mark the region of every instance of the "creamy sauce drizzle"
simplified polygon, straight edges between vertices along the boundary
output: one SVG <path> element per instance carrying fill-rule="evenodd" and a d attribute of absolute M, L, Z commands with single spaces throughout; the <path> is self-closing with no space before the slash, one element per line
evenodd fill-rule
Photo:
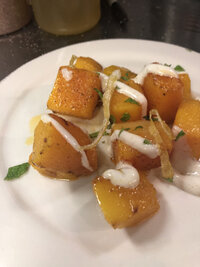
<path fill-rule="evenodd" d="M 81 161 L 83 166 L 87 169 L 91 171 L 93 171 L 93 170 L 90 165 L 86 155 L 85 151 L 81 150 L 81 148 L 76 139 L 61 125 L 54 119 L 50 116 L 46 114 L 45 114 L 41 116 L 41 120 L 45 123 L 51 123 L 56 129 L 65 139 L 73 148 L 81 154 Z"/>
<path fill-rule="evenodd" d="M 66 68 L 62 68 L 62 70 L 61 70 L 63 78 L 67 81 L 70 81 L 72 78 L 72 71 L 71 71 Z"/>
<path fill-rule="evenodd" d="M 159 156 L 159 151 L 158 147 L 154 144 L 145 144 L 144 142 L 145 138 L 142 137 L 131 133 L 127 131 L 124 131 L 120 133 L 120 130 L 115 130 L 111 136 L 111 142 L 113 142 L 117 139 L 130 146 L 145 155 L 152 159 L 157 158 L 155 157 Z"/>
<path fill-rule="evenodd" d="M 103 136 L 97 148 L 99 154 L 100 166 L 98 170 L 99 175 L 103 174 L 104 179 L 110 179 L 113 184 L 125 187 L 136 187 L 139 182 L 133 166 L 123 163 L 119 163 L 116 167 L 116 169 L 111 169 L 115 167 L 110 159 L 112 156 L 112 151 L 111 142 L 118 139 L 136 149 L 151 158 L 155 158 L 159 155 L 159 151 L 156 145 L 148 144 L 144 144 L 144 138 L 138 136 L 125 131 L 123 131 L 119 136 L 119 129 L 113 132 L 112 136 Z M 174 169 L 174 175 L 173 184 L 185 191 L 194 195 L 200 196 L 200 161 L 192 158 L 189 147 L 187 143 L 186 136 L 182 136 L 175 144 L 174 149 L 171 157 L 171 161 Z M 152 73 L 160 75 L 178 78 L 177 72 L 172 68 L 159 64 L 149 64 L 132 80 L 142 85 L 147 74 Z M 103 116 L 102 107 L 98 111 L 96 116 L 91 120 L 84 120 L 68 116 L 64 116 L 67 120 L 71 121 L 82 128 L 86 127 L 90 133 L 99 130 L 102 124 Z M 136 90 L 121 82 L 117 81 L 115 85 L 121 88 L 117 91 L 134 99 L 142 105 L 143 114 L 145 115 L 147 103 L 146 98 Z M 80 146 L 75 139 L 76 144 L 74 148 L 79 152 L 82 153 L 82 162 L 83 166 L 92 171 L 92 169 L 89 165 L 85 152 L 80 150 Z M 107 86 L 108 76 L 100 72 L 100 77 L 102 85 L 102 90 L 105 91 Z M 72 78 L 69 74 L 67 69 L 62 72 L 63 77 L 67 80 Z M 161 168 L 150 170 L 157 178 L 161 177 L 161 173 L 157 171 Z M 174 126 L 172 130 L 173 130 L 175 137 L 181 130 L 178 126 Z M 44 115 L 50 117 L 47 120 L 42 117 L 46 122 L 52 122 L 53 119 L 50 116 Z M 135 91 L 140 95 L 134 96 Z M 70 143 L 69 139 L 65 139 Z M 117 177 L 116 179 L 110 177 Z"/>
<path fill-rule="evenodd" d="M 116 81 L 114 85 L 119 88 L 117 91 L 117 92 L 125 95 L 135 100 L 139 103 L 141 104 L 142 108 L 142 117 L 146 115 L 147 111 L 147 100 L 145 96 L 141 93 L 135 89 L 119 81 Z M 100 73 L 100 76 L 101 84 L 103 92 L 105 92 L 106 88 L 107 88 L 108 76 L 102 73 Z"/>
<path fill-rule="evenodd" d="M 134 188 L 138 186 L 140 181 L 139 173 L 138 173 L 137 169 L 132 166 L 131 165 L 126 163 L 121 162 L 116 165 L 116 169 L 109 169 L 104 172 L 102 176 L 106 179 L 109 179 L 113 185 L 120 186 L 126 188 Z"/>
<path fill-rule="evenodd" d="M 150 73 L 156 74 L 162 76 L 166 76 L 178 78 L 178 74 L 177 73 L 173 68 L 160 64 L 149 64 L 144 67 L 144 68 L 134 79 L 133 77 L 134 82 L 138 83 L 139 84 L 143 85 L 145 77 Z"/>
<path fill-rule="evenodd" d="M 176 186 L 189 193 L 200 196 L 200 161 L 193 158 L 191 153 L 190 148 L 187 143 L 187 137 L 185 136 L 181 136 L 175 143 L 173 153 L 171 159 L 172 165 L 174 169 L 174 177 L 173 182 Z M 179 133 L 182 129 L 177 126 L 173 126 L 172 130 L 175 136 Z"/>

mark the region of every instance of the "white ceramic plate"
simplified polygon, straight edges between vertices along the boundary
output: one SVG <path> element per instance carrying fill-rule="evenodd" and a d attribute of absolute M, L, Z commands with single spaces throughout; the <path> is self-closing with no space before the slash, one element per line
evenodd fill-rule
<path fill-rule="evenodd" d="M 12 267 L 47 266 L 129 266 L 140 267 L 151 266 L 155 267 L 174 266 L 199 266 L 200 254 L 200 198 L 186 193 L 171 185 L 165 184 L 158 180 L 154 181 L 161 207 L 159 212 L 151 219 L 137 227 L 123 230 L 113 230 L 104 220 L 92 191 L 90 179 L 69 182 L 52 180 L 41 176 L 32 167 L 26 176 L 12 182 L 7 182 L 2 179 L 6 174 L 8 167 L 27 161 L 31 148 L 24 143 L 29 134 L 29 121 L 31 117 L 45 111 L 47 98 L 55 78 L 59 66 L 67 64 L 72 54 L 93 57 L 104 66 L 115 64 L 130 68 L 136 72 L 140 70 L 144 64 L 156 61 L 175 65 L 179 64 L 185 68 L 190 75 L 192 82 L 192 90 L 198 94 L 200 79 L 200 54 L 177 46 L 156 42 L 137 40 L 115 40 L 95 41 L 69 46 L 44 55 L 24 65 L 6 78 L 0 84 L 0 177 L 0 266 Z"/>

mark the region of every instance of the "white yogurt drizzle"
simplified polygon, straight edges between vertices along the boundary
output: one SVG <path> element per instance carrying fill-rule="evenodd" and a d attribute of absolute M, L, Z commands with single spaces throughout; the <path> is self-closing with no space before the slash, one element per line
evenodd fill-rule
<path fill-rule="evenodd" d="M 50 116 L 46 114 L 45 114 L 41 116 L 41 120 L 45 123 L 51 123 L 55 128 L 65 139 L 73 148 L 81 154 L 81 161 L 83 166 L 87 169 L 91 171 L 93 171 L 92 167 L 90 165 L 86 154 L 85 151 L 81 150 L 81 148 L 76 139 L 60 124 L 54 119 Z"/>
<path fill-rule="evenodd" d="M 172 164 L 174 168 L 174 174 L 173 183 L 178 187 L 185 191 L 194 195 L 200 196 L 200 161 L 193 158 L 188 144 L 186 135 L 181 137 L 175 142 L 173 153 L 171 159 Z M 175 136 L 179 133 L 182 129 L 177 126 L 173 126 L 172 130 Z"/>
<path fill-rule="evenodd" d="M 72 76 L 72 71 L 71 71 L 66 68 L 62 68 L 61 70 L 63 78 L 67 81 L 70 81 L 71 80 L 73 75 Z"/>
<path fill-rule="evenodd" d="M 149 74 L 147 73 L 151 73 L 162 76 L 166 76 L 178 78 L 178 75 L 176 71 L 172 68 L 171 67 L 160 64 L 149 64 L 144 67 L 144 68 L 134 79 L 133 77 L 133 81 L 139 84 L 143 85 L 145 77 Z"/>
<path fill-rule="evenodd" d="M 109 179 L 113 185 L 120 186 L 126 188 L 135 188 L 139 185 L 140 179 L 139 174 L 136 168 L 135 168 L 129 164 L 121 162 L 120 162 L 116 165 L 116 169 L 110 169 L 106 170 L 102 175 L 104 177 L 102 178 Z"/>
<path fill-rule="evenodd" d="M 131 133 L 127 131 L 124 131 L 120 133 L 120 130 L 115 130 L 111 136 L 111 142 L 113 142 L 118 139 L 119 140 L 135 149 L 145 155 L 152 159 L 157 158 L 155 157 L 159 156 L 159 151 L 158 147 L 154 144 L 145 144 L 144 142 L 145 138 L 142 137 Z"/>
<path fill-rule="evenodd" d="M 127 85 L 126 84 L 119 81 L 117 81 L 114 83 L 115 87 L 119 88 L 117 91 L 117 92 L 125 95 L 133 99 L 139 103 L 141 104 L 142 108 L 142 117 L 146 115 L 147 113 L 147 100 L 145 96 L 141 93 L 135 89 Z M 108 76 L 102 73 L 99 73 L 101 82 L 101 84 L 103 92 L 105 92 L 106 88 L 107 88 Z"/>

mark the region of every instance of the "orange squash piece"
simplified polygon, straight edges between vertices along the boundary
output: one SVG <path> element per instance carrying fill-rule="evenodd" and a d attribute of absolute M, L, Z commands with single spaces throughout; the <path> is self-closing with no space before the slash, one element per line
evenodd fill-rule
<path fill-rule="evenodd" d="M 183 84 L 181 80 L 177 78 L 173 78 L 166 76 L 162 76 L 150 73 L 148 73 L 144 80 L 143 87 L 144 93 L 148 101 L 148 106 L 149 110 L 153 109 L 157 109 L 162 119 L 168 123 L 172 123 L 174 120 L 178 107 L 182 101 L 183 97 L 183 88 L 184 88 Z"/>
<path fill-rule="evenodd" d="M 128 121 L 135 121 L 141 119 L 142 109 L 140 103 L 135 103 L 125 102 L 130 98 L 123 94 L 119 93 L 116 88 L 116 90 L 113 94 L 110 104 L 110 111 L 111 115 L 113 115 L 117 123 L 124 121 L 122 119 L 124 114 L 128 114 L 129 118 Z M 121 72 L 121 76 L 120 81 L 124 83 L 143 94 L 143 90 L 141 86 L 140 85 L 135 83 L 132 79 L 137 75 L 126 68 L 113 65 L 110 66 L 104 69 L 104 74 L 108 75 L 108 76 L 112 74 L 112 72 L 116 70 L 120 70 Z"/>
<path fill-rule="evenodd" d="M 118 91 L 115 91 L 111 99 L 110 106 L 110 111 L 111 115 L 113 115 L 116 121 L 116 123 L 122 122 L 124 114 L 128 114 L 128 117 L 129 115 L 128 121 L 135 121 L 141 119 L 142 113 L 142 107 L 140 103 L 134 102 L 133 103 L 127 102 L 126 101 L 130 98 L 125 95 L 117 92 Z"/>
<path fill-rule="evenodd" d="M 89 57 L 78 57 L 76 61 L 74 66 L 79 69 L 84 69 L 89 71 L 98 72 L 102 72 L 102 67 L 98 62 L 93 59 Z"/>
<path fill-rule="evenodd" d="M 70 180 L 76 179 L 78 176 L 91 174 L 92 172 L 83 166 L 81 160 L 81 154 L 72 147 L 66 140 L 56 129 L 51 123 L 45 123 L 42 121 L 40 121 L 37 126 L 34 133 L 34 137 L 33 150 L 29 158 L 29 163 L 43 175 L 58 178 Z M 91 143 L 89 136 L 78 127 L 70 123 L 55 115 L 51 114 L 50 116 L 54 119 L 68 131 L 77 141 L 81 145 L 86 145 Z M 86 151 L 86 155 L 88 159 L 90 165 L 94 171 L 97 169 L 97 153 L 95 148 Z"/>
<path fill-rule="evenodd" d="M 69 115 L 85 119 L 92 119 L 93 113 L 98 101 L 98 93 L 93 89 L 95 88 L 101 91 L 101 85 L 99 77 L 97 73 L 86 70 L 73 68 L 67 66 L 62 66 L 59 70 L 53 89 L 50 95 L 47 103 L 47 107 L 53 111 L 62 114 Z"/>
<path fill-rule="evenodd" d="M 108 76 L 110 76 L 111 75 L 113 71 L 118 70 L 120 70 L 121 74 L 121 78 L 120 81 L 126 81 L 131 79 L 132 78 L 136 77 L 136 74 L 131 71 L 128 69 L 127 68 L 114 65 L 110 65 L 112 66 L 109 66 L 103 69 L 103 73 L 107 75 Z"/>
<path fill-rule="evenodd" d="M 93 182 L 93 188 L 99 204 L 101 208 L 105 218 L 110 225 L 114 228 L 121 228 L 133 226 L 147 219 L 155 214 L 159 209 L 159 204 L 156 195 L 156 191 L 153 186 L 147 179 L 145 173 L 140 172 L 140 182 L 138 186 L 133 189 L 129 188 L 125 188 L 113 185 L 110 180 L 100 177 L 96 178 Z"/>
<path fill-rule="evenodd" d="M 189 75 L 186 73 L 182 73 L 178 75 L 180 76 L 179 77 L 183 84 L 183 100 L 188 100 L 192 99 L 191 90 L 191 81 Z"/>
<path fill-rule="evenodd" d="M 200 101 L 196 100 L 187 100 L 189 101 L 185 101 L 180 105 L 175 118 L 174 125 L 175 125 L 182 129 L 186 134 L 187 141 L 191 149 L 192 154 L 196 159 L 200 159 Z"/>
<path fill-rule="evenodd" d="M 140 170 L 149 170 L 153 168 L 159 167 L 161 165 L 160 158 L 159 156 L 153 159 L 152 159 L 126 144 L 121 141 L 117 139 L 118 140 L 114 141 L 112 145 L 113 149 L 113 157 L 115 164 L 116 164 L 122 161 L 123 162 L 127 162 L 129 163 L 137 169 Z M 112 130 L 129 129 L 128 131 L 131 133 L 138 135 L 148 140 L 153 144 L 156 144 L 154 138 L 149 131 L 150 121 L 140 120 L 142 121 L 128 122 L 124 123 L 114 124 Z M 172 142 L 168 135 L 165 132 L 161 126 L 159 122 L 155 122 L 155 124 L 161 136 L 161 137 L 164 141 L 164 148 L 167 149 L 168 153 L 170 154 L 172 150 Z"/>

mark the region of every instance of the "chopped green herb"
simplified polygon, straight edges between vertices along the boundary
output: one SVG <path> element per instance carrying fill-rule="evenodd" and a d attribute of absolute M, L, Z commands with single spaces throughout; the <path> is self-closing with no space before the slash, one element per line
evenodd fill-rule
<path fill-rule="evenodd" d="M 171 64 L 166 64 L 165 62 L 164 66 L 171 67 Z"/>
<path fill-rule="evenodd" d="M 163 176 L 163 179 L 171 183 L 173 182 L 173 178 L 164 178 Z"/>
<path fill-rule="evenodd" d="M 97 137 L 99 133 L 99 131 L 95 132 L 94 132 L 90 134 L 89 135 L 91 139 L 92 137 L 92 139 Z M 109 135 L 109 133 L 105 131 L 103 135 L 105 136 Z"/>
<path fill-rule="evenodd" d="M 96 72 L 97 75 L 100 76 L 100 72 Z"/>
<path fill-rule="evenodd" d="M 98 94 L 101 99 L 103 98 L 103 96 L 102 92 L 98 89 L 97 88 L 93 88 Z"/>
<path fill-rule="evenodd" d="M 124 122 L 128 121 L 130 118 L 130 114 L 126 112 L 122 115 L 122 118 L 120 120 Z"/>
<path fill-rule="evenodd" d="M 150 119 L 148 115 L 142 117 L 144 118 L 144 119 L 149 121 Z M 152 117 L 152 121 L 158 121 L 158 118 Z"/>
<path fill-rule="evenodd" d="M 152 121 L 158 121 L 158 118 L 154 117 L 152 117 Z"/>
<path fill-rule="evenodd" d="M 99 133 L 99 131 L 95 132 L 94 132 L 90 134 L 89 135 L 91 139 L 92 137 L 92 139 L 97 137 Z"/>
<path fill-rule="evenodd" d="M 116 118 L 111 114 L 109 119 L 110 123 L 107 128 L 107 129 L 111 129 L 112 125 L 116 122 Z"/>
<path fill-rule="evenodd" d="M 119 133 L 118 136 L 119 137 L 123 131 L 129 131 L 131 129 L 129 128 L 122 128 Z"/>
<path fill-rule="evenodd" d="M 182 66 L 178 65 L 173 69 L 179 72 L 185 71 L 185 70 Z"/>
<path fill-rule="evenodd" d="M 185 135 L 185 132 L 182 130 L 181 130 L 176 137 L 175 140 L 176 141 L 181 137 Z"/>
<path fill-rule="evenodd" d="M 133 104 L 140 105 L 137 101 L 131 98 L 127 98 L 124 102 Z"/>
<path fill-rule="evenodd" d="M 126 81 L 130 80 L 129 79 L 128 77 L 124 76 L 123 76 L 120 78 Z"/>
<path fill-rule="evenodd" d="M 106 136 L 111 135 L 109 133 L 105 131 L 103 135 Z"/>
<path fill-rule="evenodd" d="M 121 88 L 118 86 L 116 86 L 115 89 L 118 90 Z"/>
<path fill-rule="evenodd" d="M 149 144 L 147 145 L 151 144 L 151 141 L 147 139 L 144 139 L 143 143 L 145 144 Z"/>
<path fill-rule="evenodd" d="M 7 176 L 3 179 L 8 181 L 11 180 L 18 178 L 28 171 L 28 170 L 30 166 L 28 162 L 25 163 L 11 167 L 8 170 Z"/>
<path fill-rule="evenodd" d="M 142 117 L 146 120 L 150 120 L 148 115 Z"/>
<path fill-rule="evenodd" d="M 121 76 L 121 80 L 122 79 L 126 81 L 130 80 L 129 79 L 129 74 L 128 73 L 129 72 L 125 73 L 125 76 Z"/>
<path fill-rule="evenodd" d="M 144 127 L 142 126 L 137 126 L 137 128 L 136 126 L 134 130 L 136 130 Z"/>

